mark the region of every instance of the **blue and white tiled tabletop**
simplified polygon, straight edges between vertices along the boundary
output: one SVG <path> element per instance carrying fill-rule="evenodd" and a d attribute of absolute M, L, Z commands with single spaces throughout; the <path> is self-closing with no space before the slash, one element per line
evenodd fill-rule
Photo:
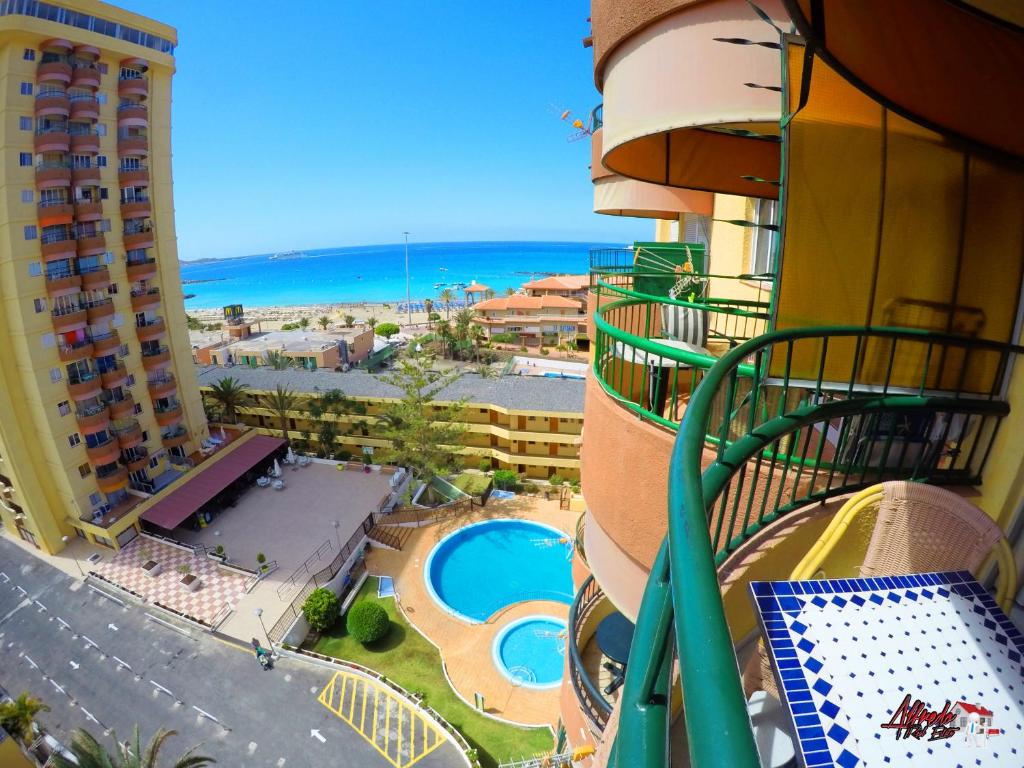
<path fill-rule="evenodd" d="M 965 767 L 1024 768 L 1024 636 L 1001 611 L 987 591 L 966 571 L 893 577 L 751 583 L 751 593 L 778 680 L 780 695 L 792 718 L 802 761 L 809 768 L 883 768 L 887 766 Z M 926 726 L 915 734 L 885 724 L 902 721 L 901 706 L 909 694 L 908 707 L 920 700 L 928 711 L 949 712 L 947 725 L 958 728 L 954 733 Z"/>

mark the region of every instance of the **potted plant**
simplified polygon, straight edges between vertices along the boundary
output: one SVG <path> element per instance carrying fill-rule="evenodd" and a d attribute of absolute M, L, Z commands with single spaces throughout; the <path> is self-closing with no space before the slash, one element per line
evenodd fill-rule
<path fill-rule="evenodd" d="M 162 573 L 162 565 L 157 561 L 153 559 L 152 551 L 149 547 L 145 547 L 140 550 L 141 562 L 141 568 L 149 577 L 155 577 Z"/>
<path fill-rule="evenodd" d="M 197 591 L 201 587 L 201 582 L 198 576 L 191 573 L 191 567 L 187 564 L 182 564 L 178 569 L 182 576 L 180 580 L 181 585 L 191 592 Z"/>
<path fill-rule="evenodd" d="M 225 551 L 223 545 L 217 545 L 214 551 L 215 555 L 222 559 L 222 560 L 226 560 L 226 556 Z"/>
<path fill-rule="evenodd" d="M 258 552 L 256 558 L 259 566 L 258 570 L 261 572 L 266 572 L 268 568 L 266 564 L 266 555 L 262 552 Z"/>

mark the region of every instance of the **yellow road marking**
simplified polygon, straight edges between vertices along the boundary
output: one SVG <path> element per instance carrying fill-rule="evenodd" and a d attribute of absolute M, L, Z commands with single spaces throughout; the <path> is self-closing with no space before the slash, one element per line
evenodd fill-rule
<path fill-rule="evenodd" d="M 360 723 L 359 730 L 364 733 L 364 728 L 366 709 L 367 697 L 365 687 L 364 688 L 364 694 L 362 698 L 362 705 Z"/>
<path fill-rule="evenodd" d="M 390 720 L 391 714 L 390 699 L 388 699 L 385 704 L 385 727 L 384 739 L 385 741 L 384 752 L 387 756 L 390 740 Z"/>

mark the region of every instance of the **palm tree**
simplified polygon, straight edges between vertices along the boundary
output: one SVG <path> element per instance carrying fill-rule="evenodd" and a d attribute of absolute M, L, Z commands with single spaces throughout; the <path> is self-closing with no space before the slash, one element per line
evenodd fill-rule
<path fill-rule="evenodd" d="M 438 322 L 436 329 L 436 334 L 440 341 L 442 357 L 448 358 L 448 349 L 454 338 L 452 326 L 447 320 Z"/>
<path fill-rule="evenodd" d="M 30 744 L 33 739 L 32 727 L 35 716 L 40 712 L 49 712 L 50 708 L 39 699 L 32 696 L 25 690 L 14 701 L 0 703 L 0 725 L 9 733 L 20 739 L 24 744 Z"/>
<path fill-rule="evenodd" d="M 350 328 L 354 325 L 356 318 L 350 314 L 346 314 L 343 318 L 345 327 Z"/>
<path fill-rule="evenodd" d="M 378 322 L 377 317 L 371 316 L 367 319 L 366 323 L 369 327 L 372 332 L 375 328 Z"/>
<path fill-rule="evenodd" d="M 424 300 L 424 308 L 427 314 L 428 320 L 428 330 L 431 326 L 430 316 L 433 311 L 434 307 L 434 303 L 432 299 L 428 298 Z"/>
<path fill-rule="evenodd" d="M 310 321 L 308 317 L 303 316 L 299 321 L 298 324 L 301 329 L 304 330 L 308 329 L 309 325 L 310 325 Z"/>
<path fill-rule="evenodd" d="M 496 294 L 494 290 L 489 288 L 485 291 L 485 299 L 492 299 L 494 298 Z"/>
<path fill-rule="evenodd" d="M 158 768 L 158 758 L 166 740 L 177 733 L 176 731 L 159 729 L 144 750 L 141 745 L 138 726 L 136 725 L 131 743 L 120 744 L 113 735 L 114 751 L 109 753 L 88 731 L 80 729 L 74 732 L 69 750 L 78 762 L 74 763 L 57 753 L 53 757 L 55 768 Z M 168 768 L 200 768 L 217 762 L 211 757 L 193 754 L 198 747 L 193 747 L 169 764 Z"/>
<path fill-rule="evenodd" d="M 317 322 L 320 326 L 322 330 L 326 331 L 330 324 L 330 319 L 327 315 L 323 315 L 318 318 Z"/>
<path fill-rule="evenodd" d="M 510 286 L 505 288 L 505 295 L 507 296 L 511 296 L 515 294 L 516 292 L 515 288 L 514 288 Z"/>
<path fill-rule="evenodd" d="M 451 289 L 446 288 L 440 292 L 439 297 L 446 309 L 446 319 L 450 319 L 450 309 L 451 303 L 454 299 L 454 295 Z"/>
<path fill-rule="evenodd" d="M 268 366 L 275 370 L 285 370 L 291 367 L 293 363 L 292 359 L 283 355 L 280 351 L 274 350 L 267 351 L 267 362 Z"/>
<path fill-rule="evenodd" d="M 243 403 L 248 392 L 247 387 L 232 377 L 225 377 L 211 386 L 210 396 L 223 407 L 226 420 L 232 423 L 236 423 L 236 408 Z"/>
<path fill-rule="evenodd" d="M 295 409 L 298 402 L 298 399 L 294 392 L 283 385 L 278 384 L 274 392 L 262 397 L 264 406 L 275 413 L 279 419 L 283 439 L 288 440 L 288 425 L 289 413 Z"/>

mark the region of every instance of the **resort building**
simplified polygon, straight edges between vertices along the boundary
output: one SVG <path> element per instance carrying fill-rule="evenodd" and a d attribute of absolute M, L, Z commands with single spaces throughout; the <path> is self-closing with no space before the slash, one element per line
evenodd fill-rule
<path fill-rule="evenodd" d="M 476 468 L 488 460 L 491 468 L 513 470 L 529 478 L 546 479 L 554 473 L 571 480 L 579 478 L 579 457 L 582 428 L 584 381 L 537 376 L 507 376 L 493 379 L 467 373 L 453 380 L 433 398 L 438 408 L 464 401 L 462 421 L 466 425 L 461 452 L 466 467 Z M 236 367 L 232 369 L 209 367 L 199 370 L 200 386 L 208 408 L 220 408 L 210 393 L 213 384 L 230 377 L 247 388 L 241 404 L 234 409 L 241 423 L 261 434 L 283 437 L 281 415 L 269 406 L 268 398 L 282 386 L 294 395 L 294 405 L 286 414 L 285 433 L 298 447 L 337 458 L 362 455 L 365 450 L 383 449 L 389 443 L 379 435 L 379 417 L 389 403 L 401 398 L 401 391 L 378 376 L 359 371 L 345 373 Z M 344 395 L 344 401 L 318 417 L 311 414 L 311 402 L 334 390 Z M 332 446 L 325 449 L 322 445 L 321 419 L 329 419 L 337 424 Z"/>
<path fill-rule="evenodd" d="M 476 303 L 472 308 L 476 316 L 474 320 L 483 328 L 488 339 L 492 339 L 499 334 L 514 338 L 524 346 L 555 345 L 586 335 L 586 318 L 583 301 L 556 295 L 515 295 L 492 298 Z"/>
<path fill-rule="evenodd" d="M 178 475 L 209 434 L 199 391 L 193 374 L 178 265 L 171 177 L 170 114 L 176 31 L 165 25 L 97 1 L 65 0 L 57 4 L 28 1 L 0 3 L 5 122 L 3 176 L 5 212 L 0 263 L 0 333 L 6 356 L 0 375 L 0 519 L 11 532 L 49 553 L 64 548 L 66 537 L 82 536 L 112 547 L 134 535 L 139 505 Z"/>
<path fill-rule="evenodd" d="M 582 302 L 586 301 L 590 283 L 589 275 L 555 275 L 527 282 L 522 285 L 522 290 L 529 296 L 558 296 Z"/>
<path fill-rule="evenodd" d="M 286 359 L 295 367 L 310 369 L 324 368 L 332 370 L 357 365 L 367 360 L 374 351 L 374 333 L 368 326 L 329 332 L 308 330 L 274 331 L 243 336 L 235 340 L 226 332 L 204 331 L 190 331 L 193 362 L 202 365 L 239 366 L 257 367 L 268 364 L 275 356 Z"/>
<path fill-rule="evenodd" d="M 580 525 L 561 712 L 566 749 L 596 748 L 584 766 L 759 766 L 748 697 L 776 686 L 750 596 L 751 581 L 810 578 L 797 568 L 853 493 L 885 481 L 914 481 L 912 488 L 948 487 L 969 501 L 981 527 L 995 525 L 1009 543 L 992 569 L 958 555 L 953 523 L 925 531 L 906 521 L 904 565 L 871 572 L 883 576 L 913 572 L 920 545 L 931 547 L 930 570 L 970 570 L 985 584 L 1015 584 L 1023 561 L 1024 385 L 1020 359 L 1024 230 L 1024 143 L 1020 132 L 1024 33 L 996 8 L 944 2 L 885 5 L 886 26 L 900 35 L 879 35 L 876 4 L 817 4 L 795 0 L 758 2 L 762 16 L 743 0 L 634 2 L 593 0 L 594 78 L 604 100 L 594 138 L 595 212 L 654 219 L 656 243 L 593 253 L 589 310 L 593 371 L 586 384 L 582 482 L 587 508 Z M 889 537 L 874 530 L 874 507 L 862 525 L 846 527 L 810 575 L 850 579 Z M 596 627 L 616 612 L 636 626 L 627 665 L 603 654 Z M 860 765 L 841 752 L 855 744 L 823 737 L 819 764 Z M 758 734 L 759 744 L 788 738 L 798 752 L 798 733 Z"/>

